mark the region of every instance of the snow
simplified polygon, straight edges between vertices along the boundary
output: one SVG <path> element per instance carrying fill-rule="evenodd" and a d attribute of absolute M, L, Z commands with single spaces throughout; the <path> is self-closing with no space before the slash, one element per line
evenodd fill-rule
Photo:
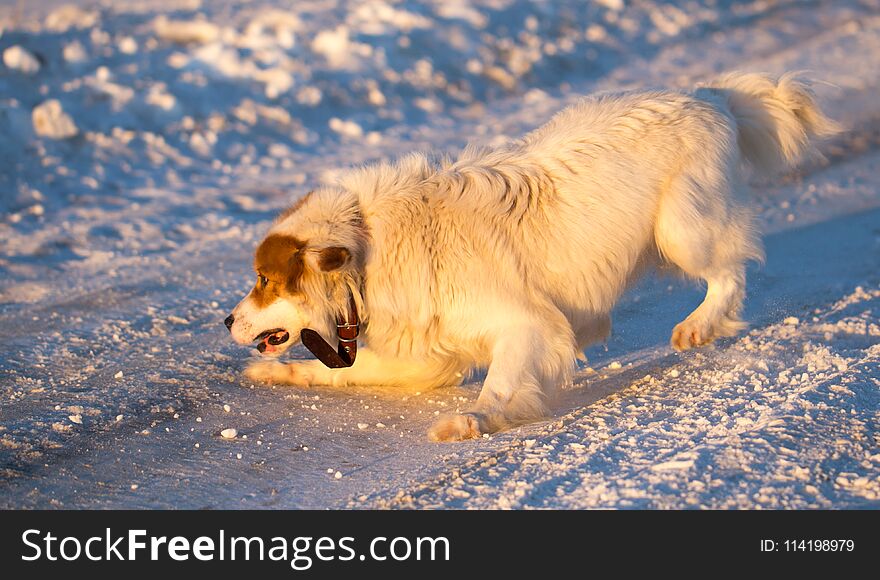
<path fill-rule="evenodd" d="M 163 15 L 157 18 L 154 23 L 155 34 L 161 39 L 172 42 L 182 44 L 188 44 L 192 43 L 201 44 L 207 44 L 217 39 L 220 34 L 220 29 L 215 25 L 209 22 L 196 20 L 185 21 L 170 20 Z"/>
<path fill-rule="evenodd" d="M 54 139 L 65 139 L 76 136 L 78 131 L 71 117 L 63 111 L 61 103 L 56 99 L 50 99 L 35 107 L 32 112 L 33 128 L 37 135 Z"/>
<path fill-rule="evenodd" d="M 306 3 L 161 0 L 67 5 L 43 0 L 0 8 L 0 133 L 0 507 L 241 507 L 678 508 L 880 507 L 879 415 L 880 372 L 880 153 L 880 3 L 870 0 L 776 3 L 724 0 L 555 2 L 324 0 Z M 609 342 L 589 348 L 573 385 L 561 392 L 551 419 L 459 445 L 431 445 L 423 434 L 436 415 L 466 408 L 479 392 L 479 374 L 460 388 L 415 393 L 376 388 L 307 390 L 253 386 L 240 373 L 251 354 L 230 343 L 222 321 L 251 281 L 251 251 L 277 211 L 346 166 L 414 151 L 454 151 L 470 141 L 489 145 L 522 134 L 586 92 L 648 86 L 688 86 L 733 68 L 778 72 L 803 68 L 827 82 L 816 88 L 828 111 L 850 129 L 794 174 L 756 183 L 753 202 L 767 235 L 767 265 L 750 269 L 747 305 L 748 333 L 694 353 L 675 354 L 666 346 L 671 328 L 700 301 L 700 288 L 679 279 L 651 278 L 636 286 L 618 306 Z"/>
<path fill-rule="evenodd" d="M 315 52 L 324 56 L 331 68 L 344 68 L 347 66 L 353 66 L 352 54 L 353 50 L 350 40 L 348 27 L 344 26 L 340 26 L 333 30 L 325 30 L 321 31 L 315 36 L 311 46 Z"/>
<path fill-rule="evenodd" d="M 3 53 L 3 62 L 8 68 L 19 71 L 24 74 L 31 75 L 38 73 L 40 69 L 40 62 L 32 53 L 18 45 L 7 48 Z"/>
<path fill-rule="evenodd" d="M 335 117 L 330 119 L 328 126 L 335 132 L 353 139 L 360 139 L 363 135 L 363 130 L 356 122 L 349 120 L 347 122 Z"/>
<path fill-rule="evenodd" d="M 49 12 L 45 19 L 44 25 L 47 31 L 61 33 L 67 32 L 72 28 L 86 28 L 95 25 L 98 20 L 98 12 L 95 10 L 84 9 L 78 6 L 71 4 L 66 4 Z"/>

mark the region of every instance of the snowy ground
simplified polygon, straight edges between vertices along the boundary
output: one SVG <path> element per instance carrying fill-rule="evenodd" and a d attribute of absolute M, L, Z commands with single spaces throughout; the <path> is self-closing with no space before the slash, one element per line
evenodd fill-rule
<path fill-rule="evenodd" d="M 0 507 L 880 507 L 880 99 L 880 1 L 823 1 L 629 0 L 530 2 L 519 0 L 370 1 L 192 0 L 79 2 L 76 9 L 43 0 L 22 3 L 0 1 L 0 416 Z M 535 127 L 577 96 L 594 90 L 651 85 L 686 86 L 733 68 L 778 72 L 802 68 L 831 83 L 817 88 L 830 113 L 849 127 L 848 133 L 822 147 L 827 159 L 757 187 L 754 197 L 767 232 L 768 264 L 751 272 L 746 313 L 752 332 L 696 353 L 674 354 L 666 345 L 671 328 L 700 301 L 700 289 L 679 280 L 650 278 L 631 292 L 615 312 L 615 332 L 607 345 L 588 349 L 589 360 L 557 403 L 551 420 L 455 446 L 430 444 L 423 435 L 436 413 L 465 408 L 480 384 L 422 393 L 369 390 L 254 388 L 239 374 L 250 354 L 231 344 L 221 322 L 250 282 L 250 254 L 274 213 L 345 165 L 418 150 L 456 150 L 468 141 L 493 143 Z M 238 429 L 235 440 L 219 436 L 226 427 Z"/>

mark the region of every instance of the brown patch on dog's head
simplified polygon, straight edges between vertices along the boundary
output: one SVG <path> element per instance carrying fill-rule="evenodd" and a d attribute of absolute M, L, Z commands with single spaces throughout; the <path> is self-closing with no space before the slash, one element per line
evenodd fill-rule
<path fill-rule="evenodd" d="M 258 275 L 267 280 L 258 279 L 253 294 L 254 298 L 260 305 L 269 304 L 277 298 L 284 292 L 295 294 L 299 292 L 301 280 L 304 273 L 304 262 L 301 250 L 306 246 L 304 242 L 293 236 L 271 234 L 264 239 L 257 248 L 255 256 L 254 267 Z"/>

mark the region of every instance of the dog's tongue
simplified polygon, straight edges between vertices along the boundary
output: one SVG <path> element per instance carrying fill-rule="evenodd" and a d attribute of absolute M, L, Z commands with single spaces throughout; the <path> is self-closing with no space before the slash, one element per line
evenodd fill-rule
<path fill-rule="evenodd" d="M 257 348 L 259 352 L 274 352 L 277 350 L 277 346 L 282 344 L 289 339 L 289 333 L 285 331 L 280 331 L 264 337 L 258 344 Z"/>

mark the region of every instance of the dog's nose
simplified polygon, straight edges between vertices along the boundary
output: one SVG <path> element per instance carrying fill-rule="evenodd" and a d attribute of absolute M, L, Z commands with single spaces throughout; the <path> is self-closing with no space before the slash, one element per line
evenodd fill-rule
<path fill-rule="evenodd" d="M 230 314 L 224 321 L 224 323 L 227 328 L 231 333 L 231 329 L 235 319 L 233 314 Z"/>

